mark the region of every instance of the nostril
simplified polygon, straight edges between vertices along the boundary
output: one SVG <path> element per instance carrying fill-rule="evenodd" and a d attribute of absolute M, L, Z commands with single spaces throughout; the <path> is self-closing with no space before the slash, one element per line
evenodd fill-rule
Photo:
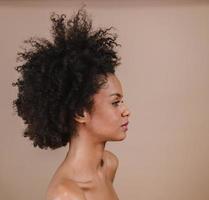
<path fill-rule="evenodd" d="M 130 111 L 128 109 L 127 114 L 127 116 L 130 116 Z"/>
<path fill-rule="evenodd" d="M 124 116 L 130 116 L 130 112 L 129 111 L 125 111 L 121 114 Z"/>

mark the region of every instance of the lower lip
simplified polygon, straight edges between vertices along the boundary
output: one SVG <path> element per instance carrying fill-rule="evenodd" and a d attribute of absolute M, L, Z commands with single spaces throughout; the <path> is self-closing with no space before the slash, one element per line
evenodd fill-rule
<path fill-rule="evenodd" d="M 124 131 L 127 131 L 128 130 L 128 126 L 127 125 L 123 125 L 122 127 Z"/>

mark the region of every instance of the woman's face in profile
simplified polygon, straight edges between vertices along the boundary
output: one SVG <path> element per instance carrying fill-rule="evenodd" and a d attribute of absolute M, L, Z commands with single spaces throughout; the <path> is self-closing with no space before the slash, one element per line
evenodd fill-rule
<path fill-rule="evenodd" d="M 120 82 L 116 76 L 112 74 L 107 76 L 107 81 L 104 86 L 100 89 L 98 93 L 94 95 L 94 102 L 93 111 L 89 114 L 89 119 L 87 124 L 86 124 L 89 131 L 102 141 L 119 141 L 125 139 L 126 135 L 127 128 L 128 118 L 130 114 L 128 109 L 123 101 L 123 94 L 122 87 Z"/>

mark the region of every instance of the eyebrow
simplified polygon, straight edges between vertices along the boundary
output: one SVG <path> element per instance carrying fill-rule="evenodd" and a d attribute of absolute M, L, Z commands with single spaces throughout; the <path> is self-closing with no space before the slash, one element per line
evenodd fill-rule
<path fill-rule="evenodd" d="M 109 96 L 116 96 L 122 98 L 124 96 L 122 94 L 118 93 L 114 93 Z"/>

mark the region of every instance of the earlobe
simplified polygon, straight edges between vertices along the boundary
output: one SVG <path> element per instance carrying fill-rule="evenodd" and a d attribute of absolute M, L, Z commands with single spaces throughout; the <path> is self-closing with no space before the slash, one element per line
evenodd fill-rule
<path fill-rule="evenodd" d="M 76 113 L 74 118 L 76 122 L 77 121 L 79 123 L 86 123 L 88 119 L 88 113 L 85 111 L 81 112 L 83 113 Z"/>

